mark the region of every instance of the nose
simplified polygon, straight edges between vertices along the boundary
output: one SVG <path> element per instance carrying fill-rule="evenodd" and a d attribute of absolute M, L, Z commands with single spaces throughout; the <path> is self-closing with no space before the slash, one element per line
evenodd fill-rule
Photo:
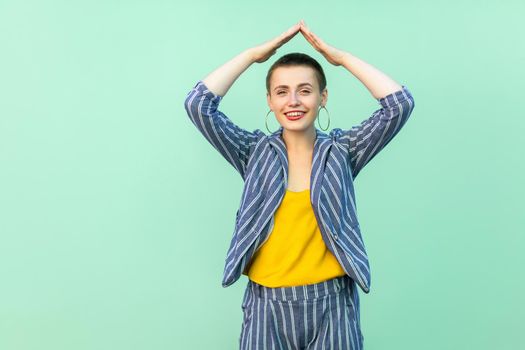
<path fill-rule="evenodd" d="M 289 93 L 290 97 L 288 103 L 291 106 L 295 106 L 299 104 L 300 104 L 300 102 L 295 93 Z"/>

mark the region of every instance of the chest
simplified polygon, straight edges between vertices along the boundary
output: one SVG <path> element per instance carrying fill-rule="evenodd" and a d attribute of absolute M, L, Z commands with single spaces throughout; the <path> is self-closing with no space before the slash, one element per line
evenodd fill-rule
<path fill-rule="evenodd" d="M 312 165 L 312 152 L 307 154 L 296 155 L 294 154 L 288 154 L 288 188 L 290 191 L 299 192 L 310 188 L 310 181 Z"/>

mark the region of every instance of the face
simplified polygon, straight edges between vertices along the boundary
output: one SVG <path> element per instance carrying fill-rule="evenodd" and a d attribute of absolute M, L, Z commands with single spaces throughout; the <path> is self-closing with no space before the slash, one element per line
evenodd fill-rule
<path fill-rule="evenodd" d="M 327 91 L 325 88 L 321 95 L 319 91 L 319 85 L 313 68 L 306 66 L 295 66 L 291 67 L 280 67 L 274 70 L 271 79 L 270 88 L 270 92 L 267 96 L 267 101 L 270 108 L 274 113 L 278 121 L 283 128 L 292 131 L 307 131 L 314 128 L 314 123 L 320 106 L 326 105 L 327 97 Z M 294 111 L 299 112 L 294 115 L 288 115 Z"/>

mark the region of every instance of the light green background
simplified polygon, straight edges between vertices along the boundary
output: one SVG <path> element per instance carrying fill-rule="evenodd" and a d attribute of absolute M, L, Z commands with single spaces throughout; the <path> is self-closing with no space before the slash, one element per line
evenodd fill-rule
<path fill-rule="evenodd" d="M 187 117 L 182 102 L 197 81 L 241 51 L 276 36 L 302 18 L 325 42 L 358 56 L 409 88 L 417 104 L 409 121 L 394 140 L 360 173 L 355 182 L 359 218 L 371 266 L 371 293 L 361 293 L 361 317 L 366 349 L 519 349 L 525 342 L 524 220 L 524 130 L 523 88 L 525 56 L 522 19 L 525 6 L 518 1 L 375 1 L 258 1 L 0 1 L 0 350 L 236 349 L 242 318 L 240 306 L 246 275 L 228 289 L 221 286 L 223 268 L 243 185 L 241 177 L 204 139 Z M 280 55 L 299 50 L 318 59 L 327 73 L 331 127 L 349 128 L 371 115 L 379 106 L 365 87 L 343 67 L 332 66 L 298 34 L 265 63 L 252 65 L 234 84 L 219 107 L 235 122 L 246 129 L 265 129 L 266 106 L 264 80 L 268 68 Z"/>

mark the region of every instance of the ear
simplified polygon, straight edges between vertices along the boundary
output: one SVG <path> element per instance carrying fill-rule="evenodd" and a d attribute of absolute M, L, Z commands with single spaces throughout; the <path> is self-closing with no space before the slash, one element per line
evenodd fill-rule
<path fill-rule="evenodd" d="M 321 104 L 322 106 L 326 106 L 326 105 L 328 98 L 328 92 L 326 87 L 322 92 L 321 97 Z"/>
<path fill-rule="evenodd" d="M 271 97 L 269 93 L 267 91 L 267 103 L 270 109 L 272 109 Z"/>

